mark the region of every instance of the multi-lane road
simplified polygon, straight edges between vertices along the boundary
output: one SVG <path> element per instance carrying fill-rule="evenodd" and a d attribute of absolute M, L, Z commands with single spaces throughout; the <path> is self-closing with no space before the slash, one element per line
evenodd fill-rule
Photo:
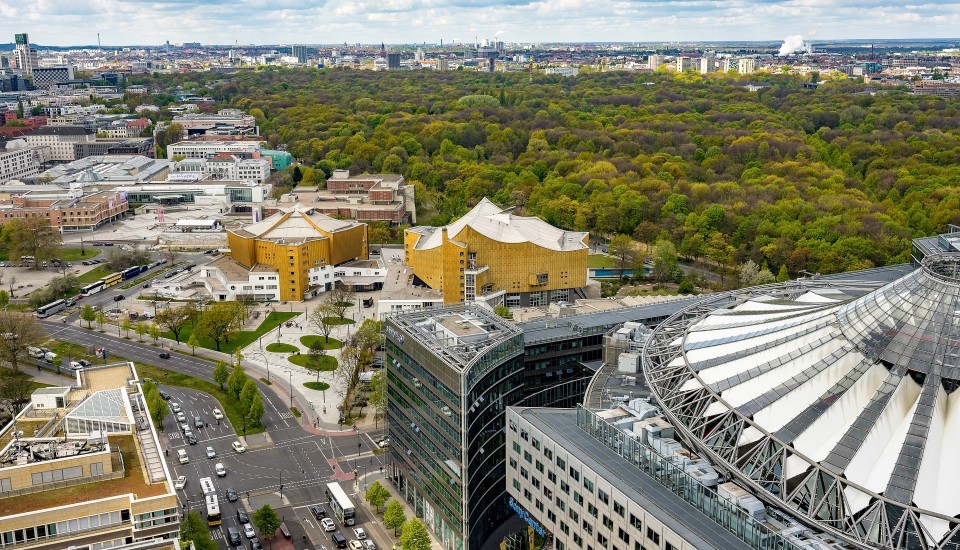
<path fill-rule="evenodd" d="M 357 509 L 357 526 L 362 526 L 380 549 L 391 547 L 392 539 L 377 519 L 362 507 L 363 481 L 358 488 L 355 474 L 379 474 L 383 468 L 382 456 L 373 452 L 378 448 L 370 434 L 350 431 L 323 433 L 306 429 L 290 411 L 287 397 L 278 395 L 269 387 L 256 379 L 267 410 L 262 421 L 268 436 L 256 435 L 247 438 L 249 448 L 242 454 L 235 453 L 231 447 L 243 430 L 224 419 L 218 424 L 212 413 L 213 408 L 224 408 L 211 396 L 205 393 L 162 384 L 158 386 L 181 406 L 191 427 L 195 414 L 203 418 L 204 428 L 192 429 L 198 440 L 196 445 L 188 445 L 173 414 L 165 418 L 160 436 L 162 446 L 169 451 L 166 459 L 174 479 L 183 474 L 188 480 L 184 491 L 178 491 L 183 509 L 204 509 L 199 479 L 211 476 L 220 495 L 223 524 L 211 532 L 222 548 L 228 548 L 225 534 L 228 527 L 239 527 L 236 509 L 242 505 L 250 514 L 264 503 L 273 505 L 284 520 L 296 543 L 331 549 L 330 538 L 309 511 L 308 506 L 321 504 L 328 515 L 332 517 L 324 492 L 327 482 L 341 482 Z M 75 311 L 65 318 L 55 317 L 43 321 L 49 337 L 88 347 L 106 348 L 110 355 L 160 367 L 212 382 L 213 362 L 172 352 L 169 359 L 159 358 L 159 348 L 109 334 L 77 327 L 70 323 L 78 317 Z M 80 303 L 112 303 L 115 295 L 122 294 L 133 299 L 141 290 L 140 286 L 125 291 L 110 289 L 88 298 Z M 223 479 L 216 476 L 213 465 L 223 463 L 228 473 Z M 181 465 L 177 459 L 178 449 L 185 449 L 191 461 Z M 226 497 L 228 487 L 236 490 L 240 498 L 231 504 Z M 354 538 L 352 529 L 338 524 L 338 530 L 348 539 Z M 208 445 L 214 449 L 217 458 L 208 459 L 205 452 Z M 245 538 L 242 545 L 250 547 Z"/>

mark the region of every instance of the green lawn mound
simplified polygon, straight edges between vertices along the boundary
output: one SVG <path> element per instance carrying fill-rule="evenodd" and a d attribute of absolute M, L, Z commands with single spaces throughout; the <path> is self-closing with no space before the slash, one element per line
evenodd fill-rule
<path fill-rule="evenodd" d="M 325 317 L 323 320 L 325 324 L 337 326 L 338 325 L 342 325 L 355 324 L 355 321 L 349 318 L 331 317 Z"/>
<path fill-rule="evenodd" d="M 300 338 L 300 343 L 308 349 L 311 348 L 314 343 L 318 341 L 322 344 L 324 350 L 338 349 L 342 347 L 342 342 L 334 338 L 325 339 L 322 335 L 308 335 Z"/>
<path fill-rule="evenodd" d="M 270 352 L 285 353 L 293 353 L 301 350 L 298 347 L 291 344 L 283 343 L 272 343 L 267 346 L 266 350 Z"/>
<path fill-rule="evenodd" d="M 330 388 L 329 383 L 312 381 L 311 382 L 307 382 L 303 384 L 306 388 L 318 391 L 324 391 Z"/>
<path fill-rule="evenodd" d="M 338 363 L 335 357 L 328 356 L 322 356 L 319 370 L 326 372 L 335 370 Z M 308 368 L 308 363 L 310 358 L 310 354 L 301 354 L 299 355 L 292 355 L 288 357 L 288 360 L 295 365 Z"/>

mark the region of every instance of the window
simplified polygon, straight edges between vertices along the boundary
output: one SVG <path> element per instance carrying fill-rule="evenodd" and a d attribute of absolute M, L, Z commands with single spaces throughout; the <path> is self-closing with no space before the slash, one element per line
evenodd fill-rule
<path fill-rule="evenodd" d="M 597 537 L 597 541 L 604 547 L 606 547 L 608 540 L 606 536 L 602 533 L 598 532 Z"/>
<path fill-rule="evenodd" d="M 533 438 L 532 441 L 532 445 L 535 449 L 540 450 L 541 448 L 539 440 L 535 438 Z"/>
<path fill-rule="evenodd" d="M 660 540 L 660 534 L 656 532 L 651 528 L 647 526 L 646 534 L 647 538 L 653 542 L 653 543 L 658 545 Z"/>
<path fill-rule="evenodd" d="M 560 470 L 564 470 L 566 468 L 564 460 L 558 456 L 556 460 L 556 463 Z"/>
<path fill-rule="evenodd" d="M 544 456 L 548 459 L 552 459 L 553 453 L 550 449 L 544 448 L 543 452 Z"/>
<path fill-rule="evenodd" d="M 573 537 L 575 543 L 578 547 L 582 547 L 583 545 L 583 541 L 581 537 L 577 534 L 575 533 Z"/>
<path fill-rule="evenodd" d="M 531 463 L 532 463 L 532 456 L 528 451 L 524 451 L 523 453 L 523 457 L 526 462 Z"/>
<path fill-rule="evenodd" d="M 543 488 L 544 495 L 549 499 L 552 499 L 552 496 L 553 494 L 551 490 L 545 486 Z"/>
<path fill-rule="evenodd" d="M 641 532 L 642 532 L 642 524 L 641 520 L 631 513 L 630 516 L 630 524 L 636 529 Z"/>
<path fill-rule="evenodd" d="M 574 500 L 577 504 L 582 506 L 583 504 L 583 498 L 578 491 L 574 491 Z"/>
<path fill-rule="evenodd" d="M 592 522 L 591 522 L 587 520 L 583 520 L 582 525 L 583 530 L 588 534 L 592 535 L 593 533 L 593 527 Z"/>
<path fill-rule="evenodd" d="M 617 534 L 619 539 L 627 543 L 629 543 L 630 540 L 629 535 L 624 529 L 620 528 L 618 528 L 618 534 Z"/>
<path fill-rule="evenodd" d="M 555 513 L 551 510 L 550 509 L 547 513 L 548 520 L 553 523 L 557 522 L 556 521 L 556 517 Z"/>
<path fill-rule="evenodd" d="M 541 484 L 538 478 L 534 477 L 533 479 L 532 477 L 532 483 L 534 487 L 539 489 L 541 485 Z"/>
<path fill-rule="evenodd" d="M 538 460 L 535 462 L 535 466 L 538 471 L 542 473 L 544 472 L 544 467 L 542 463 Z"/>
<path fill-rule="evenodd" d="M 560 483 L 560 488 L 565 494 L 569 494 L 569 486 L 566 482 L 561 480 Z"/>
<path fill-rule="evenodd" d="M 614 502 L 613 508 L 615 513 L 621 517 L 624 517 L 625 511 L 625 509 L 623 505 L 615 501 Z"/>
<path fill-rule="evenodd" d="M 569 471 L 570 477 L 574 479 L 574 481 L 579 481 L 580 477 L 579 471 L 574 469 L 572 466 Z"/>
<path fill-rule="evenodd" d="M 605 515 L 603 515 L 602 520 L 602 524 L 608 529 L 612 530 L 613 528 L 613 522 L 610 518 Z"/>
<path fill-rule="evenodd" d="M 556 496 L 556 502 L 558 507 L 561 511 L 565 511 L 566 510 L 566 506 L 565 501 L 558 496 L 557 498 Z"/>
<path fill-rule="evenodd" d="M 598 516 L 598 509 L 591 503 L 587 503 L 588 512 L 592 517 L 597 518 Z"/>
<path fill-rule="evenodd" d="M 561 521 L 559 523 L 560 527 L 560 531 L 567 535 L 569 535 L 569 527 L 565 522 Z"/>
<path fill-rule="evenodd" d="M 593 493 L 594 491 L 594 483 L 588 479 L 584 478 L 584 486 L 588 492 Z"/>
<path fill-rule="evenodd" d="M 579 521 L 579 515 L 576 511 L 571 508 L 568 513 L 568 516 L 575 522 Z"/>
<path fill-rule="evenodd" d="M 516 470 L 518 465 L 517 460 L 511 457 L 509 460 L 509 463 L 510 467 Z"/>
<path fill-rule="evenodd" d="M 518 442 L 513 442 L 512 446 L 515 453 L 519 454 L 521 452 L 520 450 L 520 446 Z"/>
<path fill-rule="evenodd" d="M 677 550 L 677 549 L 674 545 L 669 542 L 665 542 L 665 550 Z"/>
<path fill-rule="evenodd" d="M 547 476 L 548 480 L 553 483 L 556 483 L 556 474 L 552 471 L 548 471 Z"/>
<path fill-rule="evenodd" d="M 527 489 L 525 489 L 523 490 L 524 496 L 528 501 L 532 500 L 532 495 L 530 491 Z"/>
<path fill-rule="evenodd" d="M 605 504 L 609 505 L 609 495 L 601 489 L 598 489 L 597 493 L 599 500 L 603 502 Z"/>
<path fill-rule="evenodd" d="M 512 482 L 514 488 L 518 491 L 522 490 L 521 489 L 521 486 L 518 480 L 514 479 Z"/>
<path fill-rule="evenodd" d="M 523 477 L 524 479 L 528 479 L 528 474 L 527 470 L 523 467 L 521 465 L 520 470 L 521 477 Z"/>
<path fill-rule="evenodd" d="M 543 503 L 538 499 L 536 499 L 535 504 L 536 509 L 542 512 L 543 512 L 544 508 Z"/>

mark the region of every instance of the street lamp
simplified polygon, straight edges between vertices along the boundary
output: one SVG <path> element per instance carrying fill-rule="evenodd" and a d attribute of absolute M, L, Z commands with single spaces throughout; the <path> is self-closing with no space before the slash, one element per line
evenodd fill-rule
<path fill-rule="evenodd" d="M 266 354 L 267 353 L 257 352 L 253 352 L 257 355 L 260 355 L 263 359 L 265 361 L 267 372 L 267 382 L 270 383 L 269 358 Z"/>

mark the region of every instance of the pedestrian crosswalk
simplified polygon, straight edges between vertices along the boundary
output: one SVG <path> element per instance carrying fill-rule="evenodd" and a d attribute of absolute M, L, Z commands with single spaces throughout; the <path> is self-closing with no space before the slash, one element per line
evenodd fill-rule
<path fill-rule="evenodd" d="M 215 540 L 222 540 L 224 539 L 224 535 L 222 529 L 219 528 L 210 530 L 211 537 Z"/>
<path fill-rule="evenodd" d="M 283 413 L 279 413 L 280 419 L 290 419 L 294 418 L 294 414 L 291 412 L 281 412 Z"/>

